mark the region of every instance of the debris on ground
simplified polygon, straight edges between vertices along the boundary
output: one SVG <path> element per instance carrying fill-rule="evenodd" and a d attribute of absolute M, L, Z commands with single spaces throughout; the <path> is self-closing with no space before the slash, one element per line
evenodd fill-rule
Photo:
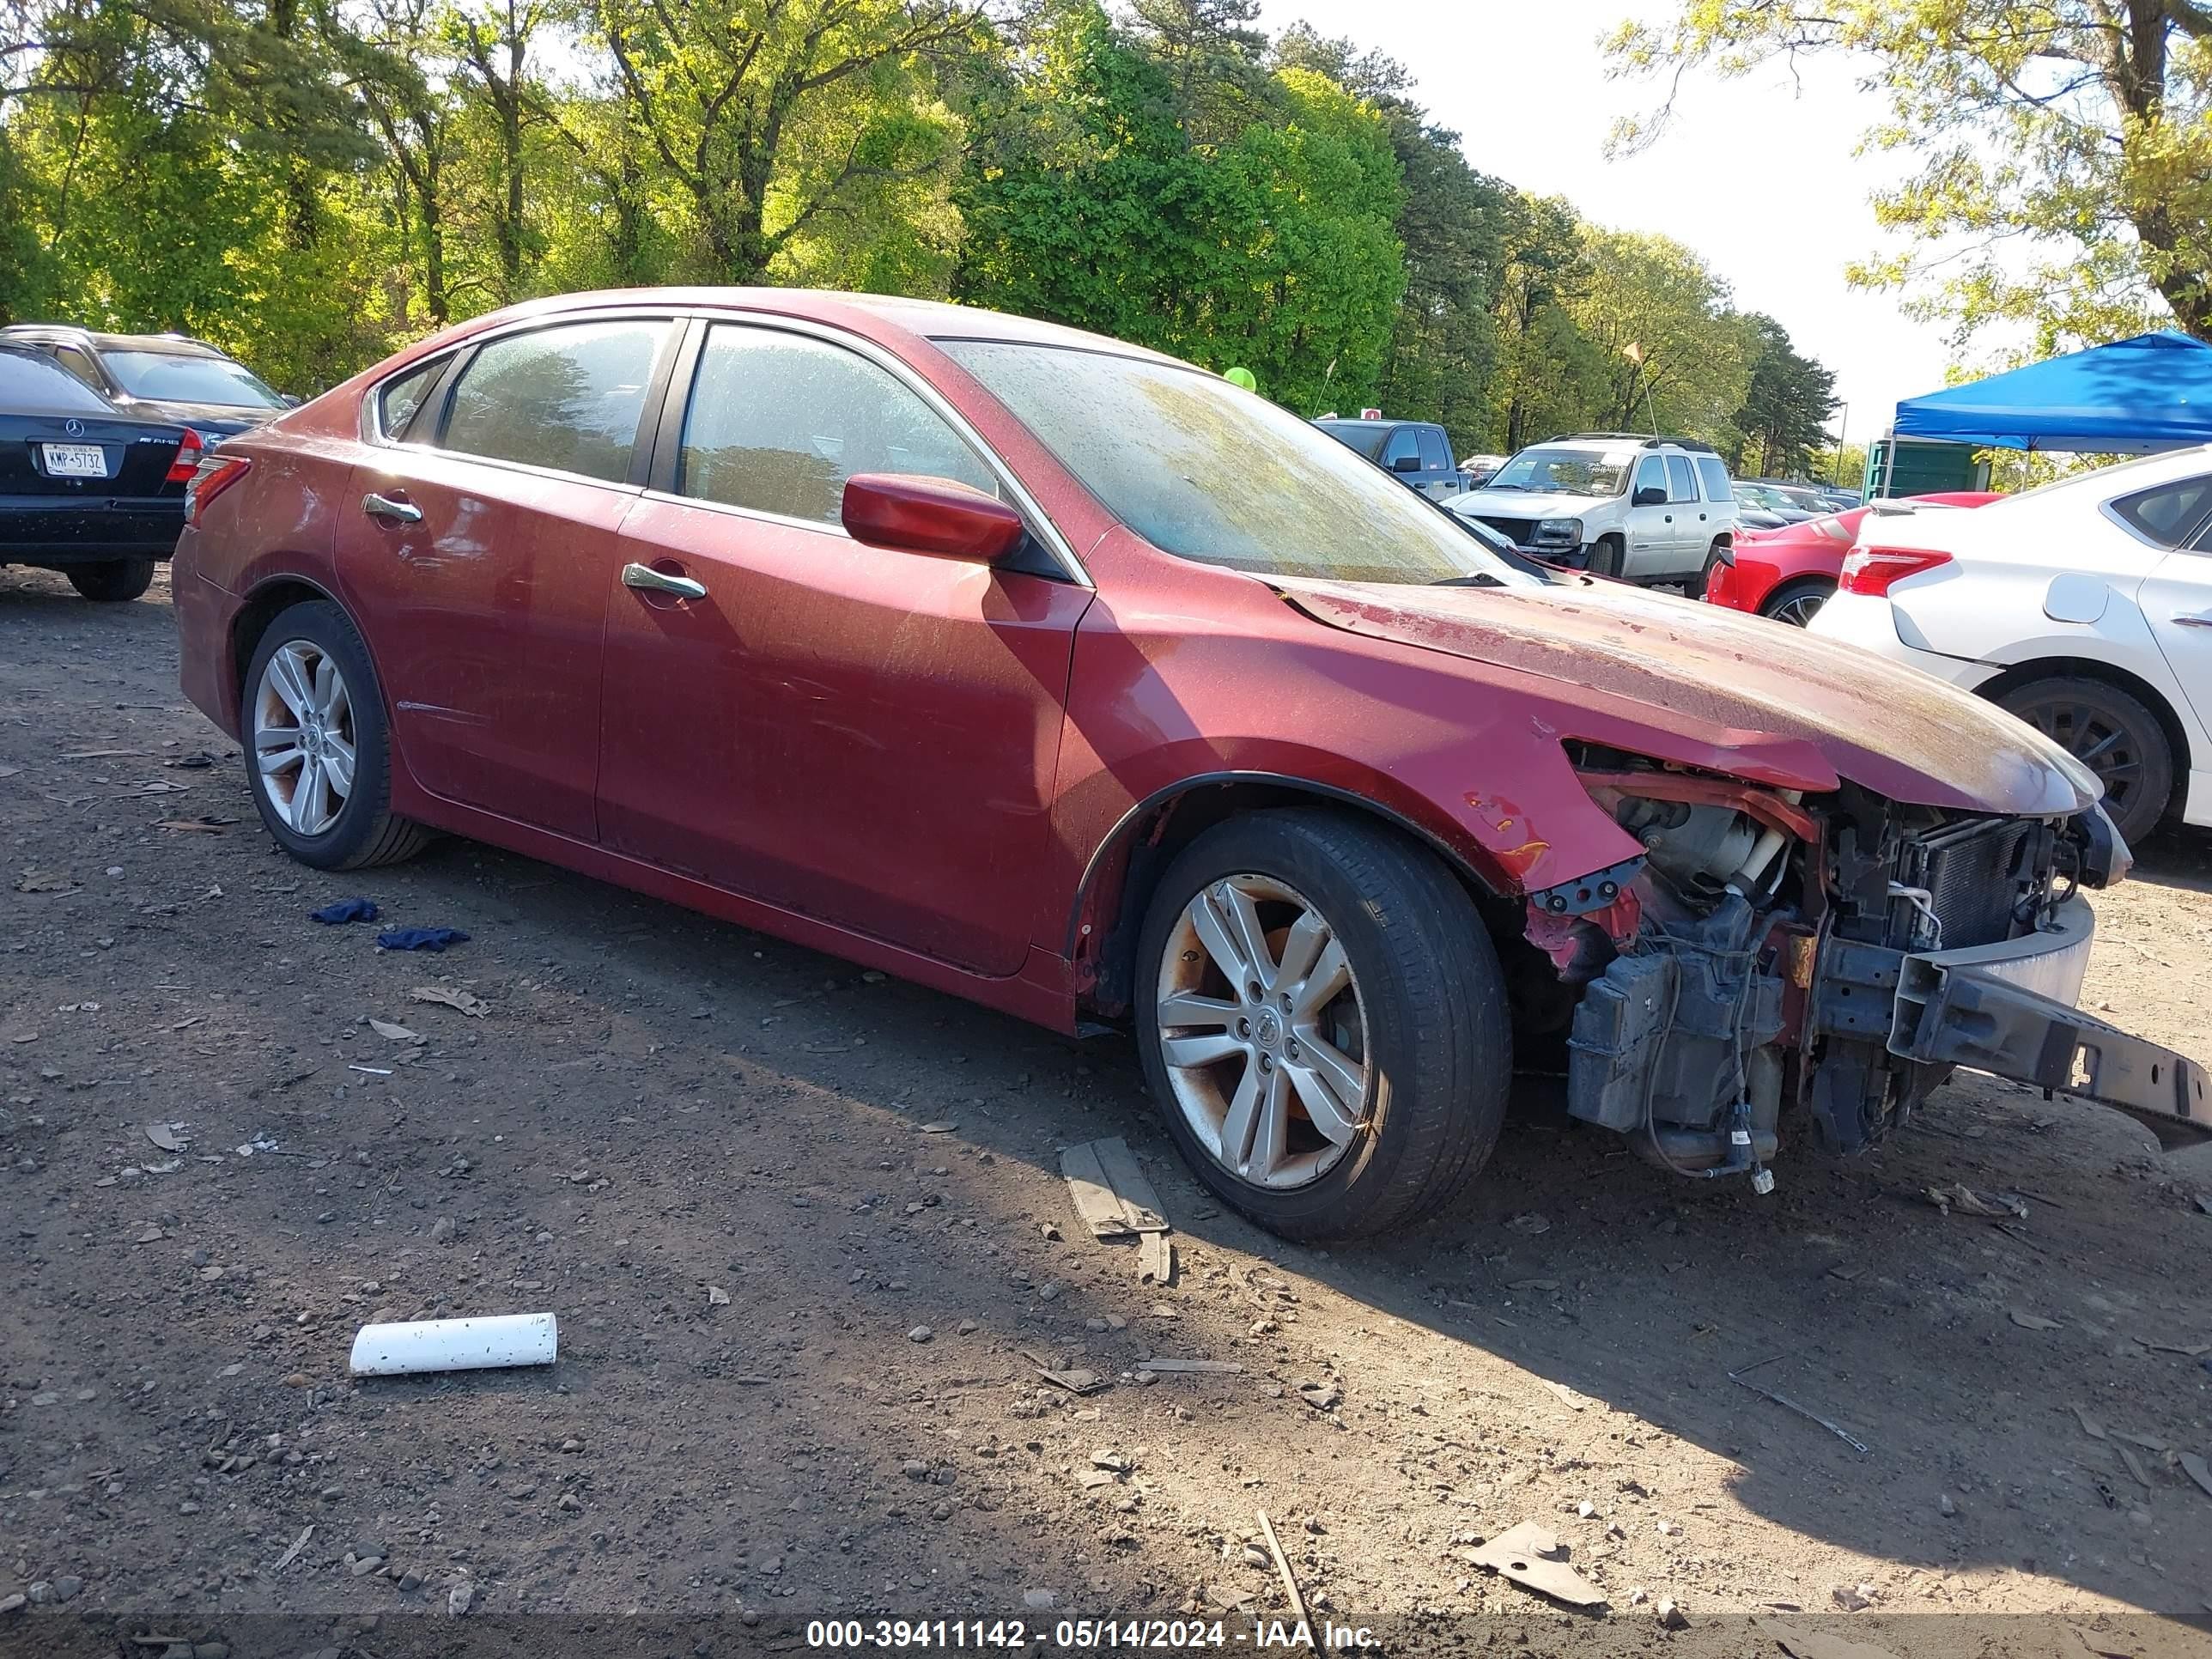
<path fill-rule="evenodd" d="M 1872 1454 L 1870 1447 L 1835 1423 L 1764 1384 L 1749 1380 L 1746 1373 L 1774 1362 L 1784 1356 L 1775 1355 L 1727 1373 L 1731 1382 L 1826 1430 L 1864 1455 Z"/>
<path fill-rule="evenodd" d="M 549 1312 L 369 1324 L 358 1332 L 351 1352 L 350 1369 L 356 1376 L 387 1376 L 551 1364 L 557 1352 L 557 1320 Z"/>
<path fill-rule="evenodd" d="M 1255 1511 L 1269 1553 L 1296 1621 L 1302 1625 L 1308 1623 L 1308 1613 L 1300 1587 L 1267 1512 L 1263 1509 Z"/>
<path fill-rule="evenodd" d="M 272 1576 L 282 1572 L 295 1560 L 312 1538 L 316 1528 L 311 1523 L 303 1529 L 270 1569 Z"/>
<path fill-rule="evenodd" d="M 2039 1331 L 2046 1331 L 2062 1328 L 2061 1322 L 2044 1316 L 2027 1313 L 2018 1310 L 2011 1310 L 2008 1314 L 2011 1322 L 2021 1328 Z"/>
<path fill-rule="evenodd" d="M 439 986 L 419 986 L 410 990 L 410 998 L 415 1001 L 450 1006 L 469 1018 L 482 1018 L 489 1012 L 490 1004 L 468 992 Z"/>
<path fill-rule="evenodd" d="M 1333 1410 L 1343 1398 L 1341 1388 L 1334 1381 L 1324 1382 L 1310 1382 L 1299 1385 L 1298 1395 L 1310 1407 L 1324 1413 Z"/>
<path fill-rule="evenodd" d="M 1754 1617 L 1753 1626 L 1794 1659 L 1898 1659 L 1889 1650 L 1822 1632 L 1808 1631 L 1775 1620 Z"/>
<path fill-rule="evenodd" d="M 1954 1212 L 1966 1216 L 2008 1219 L 2026 1219 L 2029 1213 L 2025 1201 L 2009 1194 L 1979 1194 L 1961 1183 L 1945 1187 L 1930 1187 L 1923 1189 L 1925 1196 L 1946 1216 Z"/>
<path fill-rule="evenodd" d="M 422 1041 L 418 1033 L 405 1026 L 372 1017 L 368 1022 L 372 1030 L 380 1036 L 393 1041 L 416 1042 Z"/>
<path fill-rule="evenodd" d="M 1670 1598 L 1662 1598 L 1653 1609 L 1656 1620 L 1663 1630 L 1676 1631 L 1686 1628 L 1688 1622 L 1679 1604 Z"/>
<path fill-rule="evenodd" d="M 1861 1583 L 1853 1586 L 1835 1588 L 1832 1592 L 1832 1599 L 1838 1607 L 1845 1612 L 1859 1612 L 1871 1605 L 1875 1595 L 1875 1588 L 1870 1584 Z"/>
<path fill-rule="evenodd" d="M 162 1151 L 173 1153 L 182 1152 L 189 1143 L 189 1138 L 179 1133 L 184 1125 L 158 1122 L 146 1125 L 143 1131 L 146 1139 Z"/>
<path fill-rule="evenodd" d="M 1607 1601 L 1606 1594 L 1566 1562 L 1567 1553 L 1553 1532 L 1535 1522 L 1524 1520 L 1483 1546 L 1468 1553 L 1468 1559 L 1528 1589 L 1572 1606 L 1600 1605 Z"/>
<path fill-rule="evenodd" d="M 1097 1372 L 1083 1368 L 1054 1369 L 1040 1366 L 1037 1374 L 1056 1386 L 1079 1395 L 1097 1392 L 1105 1387 L 1105 1379 Z"/>
<path fill-rule="evenodd" d="M 425 951 L 440 954 L 451 945 L 468 941 L 471 936 L 465 932 L 445 927 L 419 927 L 387 930 L 378 936 L 376 943 L 380 948 L 389 951 Z"/>
<path fill-rule="evenodd" d="M 310 920 L 326 925 L 340 925 L 360 921 L 374 921 L 380 918 L 379 906 L 365 896 L 353 896 L 336 902 L 310 913 Z"/>
<path fill-rule="evenodd" d="M 1567 1385 L 1554 1381 L 1542 1380 L 1542 1386 L 1572 1410 L 1577 1412 L 1583 1411 L 1590 1402 L 1587 1397 Z"/>
<path fill-rule="evenodd" d="M 15 891 L 28 895 L 52 894 L 68 892 L 76 885 L 68 872 L 26 869 L 15 884 Z"/>
<path fill-rule="evenodd" d="M 2205 1458 L 2198 1454 L 2185 1452 L 2180 1454 L 2179 1460 L 2181 1467 L 2193 1482 L 2209 1497 L 2212 1497 L 2212 1465 L 2209 1465 Z"/>
<path fill-rule="evenodd" d="M 1240 1374 L 1245 1368 L 1238 1362 L 1195 1358 L 1147 1358 L 1139 1362 L 1138 1369 L 1160 1374 Z"/>

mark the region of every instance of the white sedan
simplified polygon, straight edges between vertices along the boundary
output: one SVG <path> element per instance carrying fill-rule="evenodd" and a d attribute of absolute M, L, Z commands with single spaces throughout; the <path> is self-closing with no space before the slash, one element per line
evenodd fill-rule
<path fill-rule="evenodd" d="M 1809 631 L 1848 641 L 1988 696 L 2036 726 L 2093 768 L 2106 783 L 2107 807 L 2124 836 L 2134 843 L 2168 818 L 2212 826 L 2212 446 L 2157 455 L 2077 476 L 1964 514 L 1869 514 L 1844 565 L 1839 592 L 1816 615 Z"/>

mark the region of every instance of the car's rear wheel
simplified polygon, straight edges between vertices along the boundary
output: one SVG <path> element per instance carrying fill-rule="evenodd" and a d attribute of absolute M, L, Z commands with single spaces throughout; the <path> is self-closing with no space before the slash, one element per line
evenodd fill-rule
<path fill-rule="evenodd" d="M 1136 991 L 1140 1057 L 1177 1146 L 1212 1191 L 1266 1228 L 1291 1238 L 1321 1241 L 1379 1232 L 1437 1209 L 1487 1160 L 1504 1112 L 1512 1066 L 1506 1001 L 1496 954 L 1472 900 L 1430 851 L 1387 829 L 1331 809 L 1293 809 L 1251 814 L 1207 830 L 1175 860 L 1155 893 L 1140 936 Z"/>
<path fill-rule="evenodd" d="M 422 828 L 390 812 L 390 756 L 381 693 L 366 648 L 349 617 L 334 603 L 319 599 L 292 605 L 274 618 L 254 651 L 246 678 L 240 728 L 245 736 L 251 788 L 264 825 L 290 855 L 318 868 L 349 869 L 395 861 L 417 852 L 427 838 Z"/>
<path fill-rule="evenodd" d="M 155 572 L 155 561 L 150 558 L 123 558 L 69 565 L 63 571 L 70 583 L 82 598 L 97 602 L 124 602 L 137 599 L 150 588 Z"/>
<path fill-rule="evenodd" d="M 1620 538 L 1607 535 L 1601 538 L 1593 546 L 1587 562 L 1587 572 L 1593 575 L 1618 579 L 1621 574 L 1624 554 L 1624 544 Z"/>
<path fill-rule="evenodd" d="M 2137 844 L 2157 828 L 2172 802 L 2175 782 L 2172 749 L 2161 720 L 2137 698 L 2104 681 L 2075 676 L 2053 676 L 2018 685 L 1999 696 L 1999 703 L 2052 739 L 2094 771 L 2105 787 L 2104 803 L 2123 837 Z"/>
<path fill-rule="evenodd" d="M 1836 591 L 1835 582 L 1815 578 L 1796 580 L 1783 586 L 1769 595 L 1759 609 L 1759 614 L 1793 627 L 1805 628 Z"/>

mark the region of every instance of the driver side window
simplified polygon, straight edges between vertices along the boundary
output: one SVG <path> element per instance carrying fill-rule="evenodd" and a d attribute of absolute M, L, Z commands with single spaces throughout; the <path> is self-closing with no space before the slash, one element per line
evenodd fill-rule
<path fill-rule="evenodd" d="M 844 483 L 857 473 L 905 474 L 950 480 L 995 496 L 1000 494 L 995 476 L 940 416 L 896 377 L 853 351 L 807 336 L 749 325 L 718 324 L 710 329 L 701 353 L 684 424 L 676 489 L 684 495 L 778 516 L 835 526 L 841 522 Z"/>

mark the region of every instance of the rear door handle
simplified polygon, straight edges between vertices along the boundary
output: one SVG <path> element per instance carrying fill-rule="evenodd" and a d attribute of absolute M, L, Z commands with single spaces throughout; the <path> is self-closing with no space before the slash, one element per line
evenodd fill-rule
<path fill-rule="evenodd" d="M 621 573 L 621 582 L 631 588 L 666 593 L 687 599 L 696 600 L 707 598 L 708 591 L 704 585 L 690 578 L 670 575 L 641 563 L 632 562 L 625 565 Z"/>
<path fill-rule="evenodd" d="M 2179 625 L 2200 628 L 2212 628 L 2212 612 L 2178 615 L 2172 618 Z"/>
<path fill-rule="evenodd" d="M 419 523 L 423 518 L 422 509 L 409 501 L 372 492 L 362 496 L 362 505 L 363 511 L 371 517 L 405 524 Z"/>

